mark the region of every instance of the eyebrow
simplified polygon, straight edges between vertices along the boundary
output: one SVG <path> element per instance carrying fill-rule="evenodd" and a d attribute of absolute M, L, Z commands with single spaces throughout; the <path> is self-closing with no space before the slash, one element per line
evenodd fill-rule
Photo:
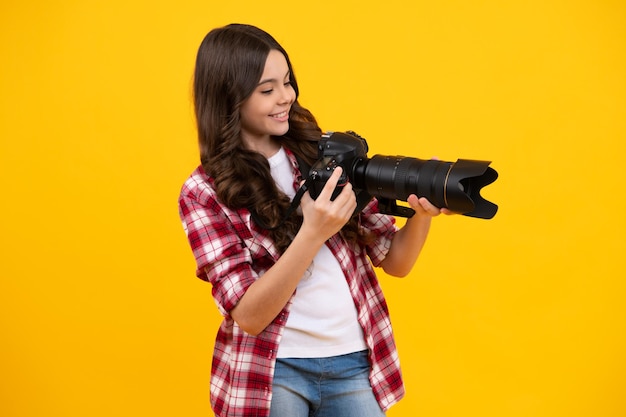
<path fill-rule="evenodd" d="M 258 83 L 258 87 L 259 86 L 266 83 L 276 82 L 277 80 L 274 78 L 270 78 L 272 79 L 266 79 L 262 80 Z M 285 75 L 285 78 L 288 78 L 290 74 L 290 73 L 289 69 Z"/>

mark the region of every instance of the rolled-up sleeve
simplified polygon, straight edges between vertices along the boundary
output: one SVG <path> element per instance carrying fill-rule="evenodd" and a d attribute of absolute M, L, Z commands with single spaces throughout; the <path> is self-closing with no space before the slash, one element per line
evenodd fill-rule
<path fill-rule="evenodd" d="M 376 199 L 372 199 L 365 208 L 361 211 L 361 226 L 371 232 L 375 234 L 376 238 L 373 243 L 367 246 L 367 253 L 373 265 L 378 266 L 386 256 L 390 248 L 392 239 L 398 230 L 395 218 L 392 216 L 380 213 L 378 209 L 378 203 Z"/>
<path fill-rule="evenodd" d="M 252 260 L 250 252 L 243 242 L 245 236 L 241 236 L 242 230 L 237 230 L 225 212 L 225 208 L 220 204 L 209 186 L 192 177 L 184 184 L 179 200 L 179 214 L 196 262 L 196 275 L 212 284 L 212 293 L 218 307 L 223 315 L 227 315 L 238 302 L 248 288 L 257 279 L 257 274 L 252 268 Z"/>

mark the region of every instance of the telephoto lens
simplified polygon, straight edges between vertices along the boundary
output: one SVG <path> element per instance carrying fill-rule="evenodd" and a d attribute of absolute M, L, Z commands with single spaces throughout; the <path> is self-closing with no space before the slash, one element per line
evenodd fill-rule
<path fill-rule="evenodd" d="M 491 161 L 460 159 L 453 163 L 435 160 L 423 160 L 414 157 L 374 155 L 370 160 L 367 156 L 368 147 L 365 139 L 353 132 L 330 132 L 323 135 L 318 146 L 318 160 L 309 171 L 310 195 L 316 199 L 335 166 L 341 166 L 348 181 L 352 184 L 357 197 L 357 210 L 361 210 L 373 196 L 379 200 L 381 212 L 406 217 L 410 217 L 414 212 L 410 208 L 397 206 L 395 200 L 406 201 L 411 194 L 427 198 L 433 205 L 470 217 L 489 219 L 494 217 L 498 209 L 497 205 L 483 198 L 480 193 L 482 188 L 498 179 L 498 172 L 489 166 Z M 338 186 L 333 196 L 340 191 Z"/>
<path fill-rule="evenodd" d="M 454 163 L 434 160 L 424 160 L 410 157 L 374 155 L 367 163 L 362 175 L 358 177 L 358 186 L 363 186 L 365 190 L 373 196 L 406 201 L 411 194 L 415 194 L 419 197 L 426 197 L 434 206 L 447 208 L 453 211 L 471 217 L 489 219 L 494 217 L 498 209 L 496 205 L 484 199 L 480 194 L 481 188 L 497 180 L 498 174 L 494 169 L 488 166 L 491 162 L 461 159 Z"/>

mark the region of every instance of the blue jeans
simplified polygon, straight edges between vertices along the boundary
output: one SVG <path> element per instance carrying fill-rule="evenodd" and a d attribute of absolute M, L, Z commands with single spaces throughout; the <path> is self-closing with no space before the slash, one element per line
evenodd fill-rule
<path fill-rule="evenodd" d="M 368 378 L 370 367 L 366 350 L 350 354 L 325 358 L 299 358 L 277 359 L 274 377 L 270 417 L 380 417 L 386 415 L 379 406 L 375 398 Z"/>

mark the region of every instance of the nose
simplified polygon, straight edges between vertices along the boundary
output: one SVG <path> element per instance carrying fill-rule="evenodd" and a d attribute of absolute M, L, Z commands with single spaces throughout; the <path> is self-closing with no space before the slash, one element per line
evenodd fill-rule
<path fill-rule="evenodd" d="M 282 86 L 280 100 L 281 98 L 281 103 L 286 104 L 290 104 L 294 102 L 295 100 L 295 92 L 293 88 L 290 84 L 287 84 Z"/>

